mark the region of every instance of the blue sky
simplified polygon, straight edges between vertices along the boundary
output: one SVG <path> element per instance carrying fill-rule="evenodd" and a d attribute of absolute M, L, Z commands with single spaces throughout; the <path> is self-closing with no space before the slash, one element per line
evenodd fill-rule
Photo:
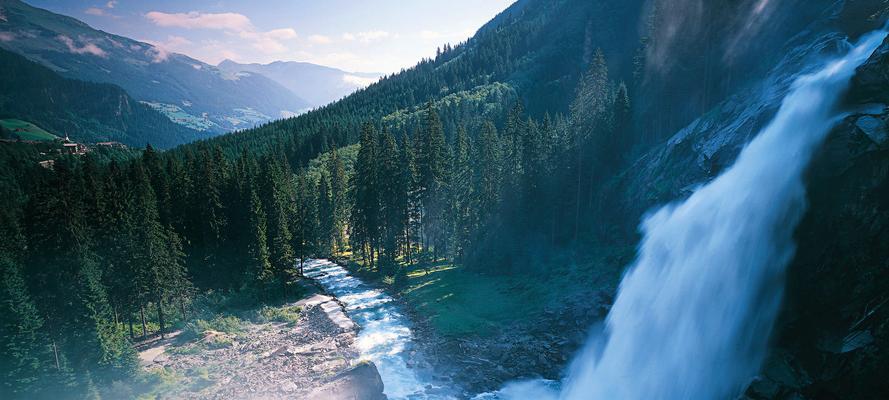
<path fill-rule="evenodd" d="M 434 55 L 437 47 L 445 43 L 457 43 L 469 37 L 483 24 L 511 4 L 514 0 L 272 0 L 246 1 L 206 0 L 109 1 L 105 0 L 26 0 L 29 4 L 74 17 L 102 30 L 158 45 L 169 51 L 183 53 L 213 65 L 226 58 L 241 62 L 306 61 L 358 72 L 393 72 L 416 63 L 420 58 Z"/>

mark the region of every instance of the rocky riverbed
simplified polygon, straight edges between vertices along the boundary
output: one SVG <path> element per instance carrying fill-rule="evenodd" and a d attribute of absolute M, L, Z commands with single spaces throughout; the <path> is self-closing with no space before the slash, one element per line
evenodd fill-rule
<path fill-rule="evenodd" d="M 361 361 L 355 343 L 358 327 L 346 316 L 341 305 L 332 297 L 319 293 L 315 293 L 287 307 L 300 307 L 299 319 L 293 323 L 272 322 L 266 323 L 244 322 L 240 332 L 233 334 L 207 330 L 202 337 L 187 341 L 175 334 L 163 341 L 159 341 L 140 349 L 140 358 L 145 369 L 166 376 L 172 386 L 162 394 L 162 398 L 205 399 L 347 399 L 380 400 L 387 398 L 383 395 L 383 384 L 373 363 Z"/>

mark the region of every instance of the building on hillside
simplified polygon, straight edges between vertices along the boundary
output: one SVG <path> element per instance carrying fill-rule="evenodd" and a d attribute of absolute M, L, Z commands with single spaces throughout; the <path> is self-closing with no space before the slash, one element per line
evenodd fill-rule
<path fill-rule="evenodd" d="M 70 140 L 67 134 L 66 135 L 62 142 L 62 147 L 60 152 L 64 154 L 78 155 L 82 155 L 86 154 L 89 150 L 87 146 L 81 143 L 76 143 Z"/>
<path fill-rule="evenodd" d="M 54 167 L 55 160 L 51 159 L 47 160 L 38 162 L 38 164 L 42 167 L 53 171 Z"/>
<path fill-rule="evenodd" d="M 106 142 L 100 142 L 95 145 L 100 146 L 112 148 L 126 149 L 128 147 L 127 146 L 119 142 L 113 141 L 108 141 Z"/>

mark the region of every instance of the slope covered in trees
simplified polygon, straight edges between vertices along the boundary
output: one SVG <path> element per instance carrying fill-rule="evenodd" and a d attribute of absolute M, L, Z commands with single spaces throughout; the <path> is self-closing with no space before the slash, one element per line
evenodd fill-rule
<path fill-rule="evenodd" d="M 0 117 L 28 120 L 61 137 L 68 135 L 75 141 L 88 142 L 117 141 L 132 146 L 144 146 L 147 142 L 162 149 L 208 137 L 206 134 L 173 123 L 165 116 L 132 98 L 122 89 L 114 85 L 93 83 L 63 78 L 47 68 L 9 51 L 0 49 L 0 69 L 4 70 L 0 78 Z"/>

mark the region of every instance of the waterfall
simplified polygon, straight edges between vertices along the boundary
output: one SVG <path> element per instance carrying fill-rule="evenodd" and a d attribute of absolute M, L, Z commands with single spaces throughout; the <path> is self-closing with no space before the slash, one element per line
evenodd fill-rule
<path fill-rule="evenodd" d="M 509 385 L 495 395 L 502 398 L 617 399 L 731 399 L 738 395 L 758 372 L 767 353 L 767 345 L 781 301 L 785 269 L 796 250 L 792 235 L 806 207 L 802 175 L 814 152 L 839 117 L 835 106 L 857 67 L 881 44 L 887 33 L 880 30 L 865 36 L 843 56 L 831 61 L 813 73 L 797 77 L 773 119 L 742 151 L 733 166 L 680 203 L 666 206 L 646 218 L 641 227 L 644 234 L 636 261 L 627 271 L 601 333 L 591 338 L 570 368 L 561 389 L 551 389 L 537 381 Z"/>

